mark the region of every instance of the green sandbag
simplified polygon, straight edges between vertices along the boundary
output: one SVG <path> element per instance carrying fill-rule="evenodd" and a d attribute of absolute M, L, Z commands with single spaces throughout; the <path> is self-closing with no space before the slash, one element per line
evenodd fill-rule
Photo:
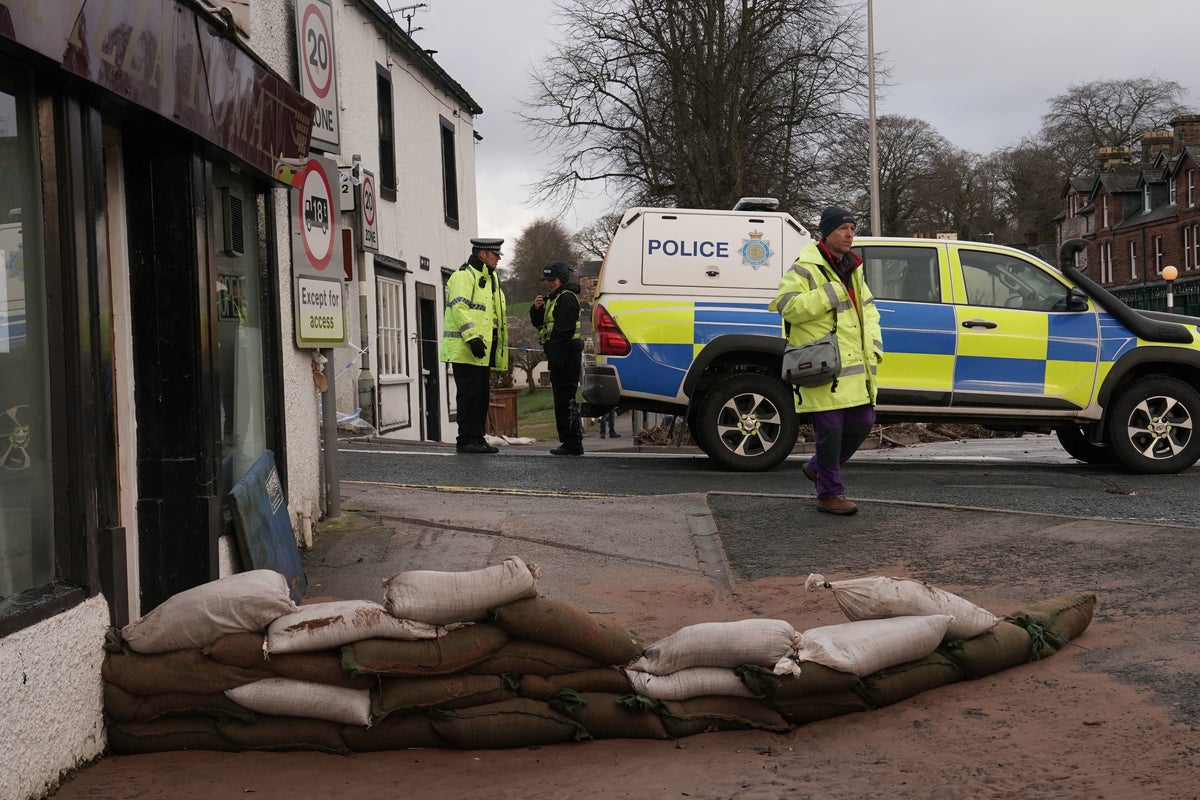
<path fill-rule="evenodd" d="M 221 736 L 241 750 L 284 752 L 288 751 L 318 751 L 344 755 L 351 752 L 341 736 L 342 723 L 304 717 L 294 717 L 267 715 L 259 715 L 257 720 L 252 723 L 231 720 L 219 722 L 217 728 Z"/>
<path fill-rule="evenodd" d="M 923 658 L 880 670 L 863 678 L 858 693 L 871 705 L 878 708 L 906 699 L 924 691 L 964 680 L 967 676 L 965 670 L 942 653 L 935 652 Z"/>
<path fill-rule="evenodd" d="M 583 693 L 590 692 L 613 693 L 623 695 L 632 692 L 632 687 L 623 671 L 613 667 L 601 667 L 552 676 L 522 675 L 520 679 L 519 692 L 521 696 L 539 700 L 549 700 L 563 690 L 568 689 Z"/>
<path fill-rule="evenodd" d="M 803 661 L 800 665 L 800 675 L 775 675 L 771 669 L 755 665 L 738 666 L 735 671 L 750 691 L 758 697 L 783 700 L 815 694 L 823 694 L 855 688 L 861 683 L 857 675 L 839 671 L 815 662 Z"/>
<path fill-rule="evenodd" d="M 623 665 L 641 656 L 644 645 L 640 638 L 610 618 L 587 611 L 564 601 L 539 596 L 515 601 L 494 609 L 492 623 L 507 631 L 514 639 L 521 639 L 553 645 L 583 654 L 604 665 Z"/>
<path fill-rule="evenodd" d="M 586 738 L 587 732 L 580 724 L 554 711 L 547 703 L 526 698 L 517 698 L 502 702 L 456 710 L 437 709 L 428 712 L 434 732 L 452 746 L 464 749 L 502 749 L 554 744 Z"/>
<path fill-rule="evenodd" d="M 371 675 L 349 675 L 342 669 L 340 650 L 336 648 L 322 651 L 276 654 L 264 659 L 263 649 L 264 635 L 255 633 L 237 633 L 224 635 L 203 649 L 208 658 L 219 663 L 249 669 L 268 669 L 280 677 L 354 689 L 370 689 L 376 680 Z"/>
<path fill-rule="evenodd" d="M 605 665 L 580 653 L 556 646 L 530 641 L 510 639 L 497 651 L 478 663 L 470 667 L 468 671 L 476 674 L 497 675 L 503 674 L 553 676 L 598 668 Z"/>
<path fill-rule="evenodd" d="M 618 693 L 596 692 L 577 692 L 569 689 L 560 691 L 550 702 L 551 708 L 580 723 L 592 739 L 628 738 L 633 739 L 665 739 L 669 738 L 661 718 L 651 710 L 634 710 L 621 702 L 622 695 Z"/>
<path fill-rule="evenodd" d="M 349 674 L 377 674 L 407 676 L 439 675 L 460 672 L 484 659 L 501 648 L 508 639 L 508 634 L 496 627 L 484 624 L 474 624 L 450 631 L 439 639 L 410 641 L 386 639 L 367 639 L 344 645 L 341 649 L 342 668 Z"/>
<path fill-rule="evenodd" d="M 1065 642 L 1075 639 L 1085 631 L 1093 617 L 1096 601 L 1095 594 L 1078 595 L 1058 597 L 1042 601 L 1006 618 L 1029 631 L 1031 636 L 1043 635 L 1056 648 L 1060 648 Z"/>
<path fill-rule="evenodd" d="M 757 699 L 720 696 L 708 696 L 679 701 L 663 701 L 660 706 L 660 715 L 667 733 L 674 738 L 681 738 L 705 732 L 755 729 L 776 732 L 786 732 L 791 727 L 780 713 L 768 707 Z"/>
<path fill-rule="evenodd" d="M 375 752 L 413 748 L 445 748 L 449 745 L 435 733 L 427 716 L 422 713 L 403 715 L 392 715 L 368 727 L 353 725 L 344 725 L 341 729 L 341 738 L 353 752 Z"/>
<path fill-rule="evenodd" d="M 182 693 L 173 693 L 143 696 L 134 695 L 110 683 L 104 683 L 103 704 L 104 712 L 111 718 L 119 722 L 145 722 L 168 716 L 204 716 L 219 719 L 238 719 L 249 722 L 255 721 L 255 713 L 230 699 L 222 692 L 206 694 Z"/>
<path fill-rule="evenodd" d="M 802 725 L 842 715 L 870 710 L 871 706 L 855 691 L 847 689 L 821 694 L 810 694 L 792 698 L 763 700 L 768 706 L 779 713 L 783 719 L 794 725 Z"/>
<path fill-rule="evenodd" d="M 978 678 L 993 674 L 1008 668 L 1040 659 L 1054 654 L 1057 650 L 1043 638 L 1033 639 L 1025 628 L 1007 621 L 1001 621 L 990 630 L 971 639 L 951 641 L 940 646 L 938 650 L 965 670 L 968 677 Z"/>
<path fill-rule="evenodd" d="M 472 675 L 460 673 L 446 676 L 424 677 L 384 677 L 380 679 L 378 692 L 372 694 L 372 719 L 377 720 L 390 714 L 403 714 L 431 708 L 458 708 L 491 703 L 516 697 L 517 681 L 510 676 Z"/>
<path fill-rule="evenodd" d="M 221 664 L 206 657 L 200 648 L 190 648 L 149 655 L 138 654 L 131 651 L 107 653 L 102 664 L 102 678 L 134 695 L 143 696 L 181 692 L 204 694 L 220 692 L 266 678 L 277 676 L 266 666 L 247 669 Z"/>
<path fill-rule="evenodd" d="M 216 720 L 210 717 L 167 717 L 147 722 L 110 722 L 107 728 L 108 746 L 110 753 L 117 755 L 147 754 L 183 750 L 206 750 L 235 752 L 238 748 L 217 733 Z"/>

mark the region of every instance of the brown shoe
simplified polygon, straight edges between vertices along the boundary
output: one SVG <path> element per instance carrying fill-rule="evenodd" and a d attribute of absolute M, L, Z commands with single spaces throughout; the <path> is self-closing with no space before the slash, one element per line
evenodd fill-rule
<path fill-rule="evenodd" d="M 820 512 L 829 513 L 837 515 L 851 515 L 856 513 L 858 509 L 857 505 L 849 500 L 842 494 L 840 494 L 824 498 L 818 499 L 818 509 Z"/>
<path fill-rule="evenodd" d="M 810 462 L 806 461 L 802 466 L 802 470 L 806 478 L 812 482 L 816 483 L 817 479 L 817 475 L 815 467 Z"/>

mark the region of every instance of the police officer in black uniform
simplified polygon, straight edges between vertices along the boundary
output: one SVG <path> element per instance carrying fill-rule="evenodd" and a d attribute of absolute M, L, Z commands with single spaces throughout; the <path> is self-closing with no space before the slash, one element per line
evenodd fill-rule
<path fill-rule="evenodd" d="M 575 397 L 580 383 L 583 347 L 580 332 L 579 284 L 570 282 L 570 269 L 561 261 L 552 261 L 543 268 L 543 278 L 546 282 L 548 294 L 536 296 L 530 308 L 530 320 L 537 329 L 539 338 L 547 357 L 553 395 L 556 424 L 560 445 L 549 452 L 555 455 L 583 455 L 582 434 Z"/>

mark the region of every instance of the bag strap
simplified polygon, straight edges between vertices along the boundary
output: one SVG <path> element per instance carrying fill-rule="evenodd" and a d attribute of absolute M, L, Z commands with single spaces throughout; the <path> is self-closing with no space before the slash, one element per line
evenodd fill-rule
<path fill-rule="evenodd" d="M 836 333 L 838 325 L 838 313 L 836 302 L 831 309 L 834 317 L 831 333 Z M 822 262 L 817 264 L 823 275 L 827 279 L 827 283 L 831 284 L 834 282 L 825 271 L 825 267 Z M 791 322 L 784 320 L 785 332 L 785 337 L 790 339 L 790 334 Z"/>

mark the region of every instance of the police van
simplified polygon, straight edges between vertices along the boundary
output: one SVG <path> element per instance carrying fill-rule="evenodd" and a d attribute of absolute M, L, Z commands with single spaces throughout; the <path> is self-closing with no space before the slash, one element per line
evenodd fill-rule
<path fill-rule="evenodd" d="M 1177 473 L 1200 460 L 1200 318 L 1131 309 L 1074 267 L 1074 255 L 1087 244 L 1079 239 L 1064 244 L 1059 270 L 1020 249 L 969 241 L 859 237 L 854 242 L 880 313 L 885 357 L 878 370 L 877 414 L 880 421 L 969 422 L 1010 431 L 1055 432 L 1068 454 L 1088 463 L 1117 462 L 1139 473 Z M 779 375 L 784 342 L 780 317 L 767 309 L 780 278 L 812 235 L 769 199 L 751 198 L 730 211 L 633 207 L 622 216 L 601 266 L 593 309 L 593 343 L 583 377 L 584 414 L 597 415 L 615 406 L 683 416 L 696 443 L 719 467 L 740 471 L 772 469 L 792 452 L 804 406 Z"/>

